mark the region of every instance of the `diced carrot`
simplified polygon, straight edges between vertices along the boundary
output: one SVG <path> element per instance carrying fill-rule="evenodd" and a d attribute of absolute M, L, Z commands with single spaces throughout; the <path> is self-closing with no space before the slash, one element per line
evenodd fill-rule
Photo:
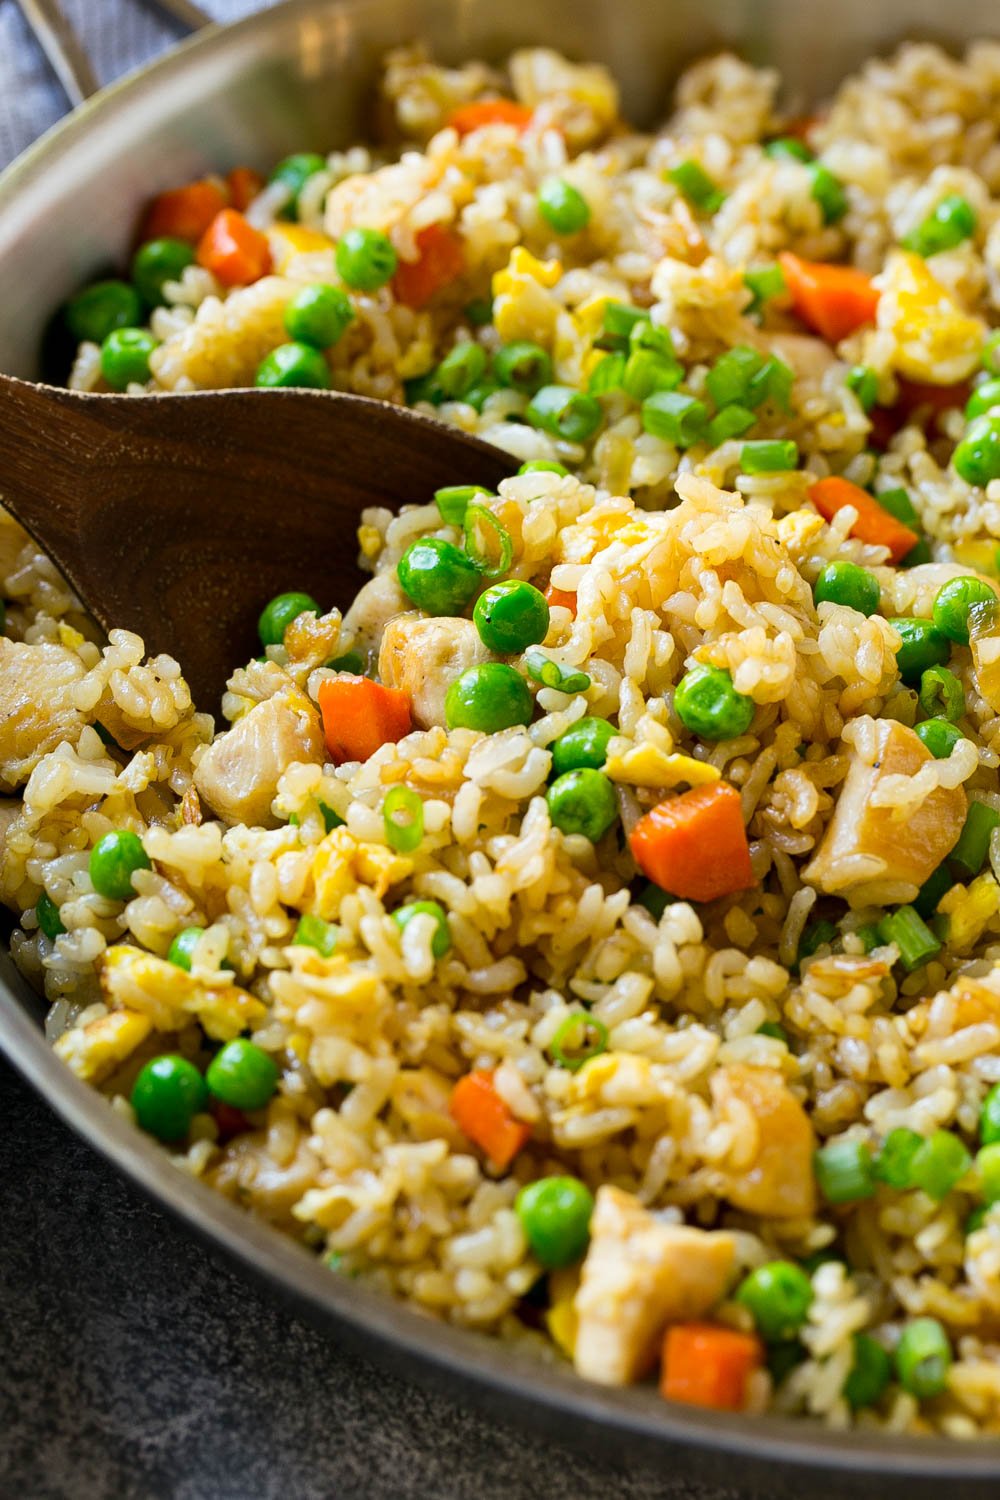
<path fill-rule="evenodd" d="M 792 300 L 793 309 L 802 321 L 831 343 L 836 343 L 874 318 L 880 296 L 869 276 L 854 267 L 806 261 L 790 252 L 781 252 L 779 259 Z"/>
<path fill-rule="evenodd" d="M 763 1343 L 756 1336 L 714 1324 L 692 1322 L 669 1326 L 664 1338 L 660 1385 L 660 1392 L 666 1399 L 716 1410 L 739 1411 L 746 1405 L 748 1377 L 764 1363 Z"/>
<path fill-rule="evenodd" d="M 267 237 L 252 226 L 237 210 L 228 208 L 217 214 L 198 243 L 196 257 L 199 264 L 212 272 L 223 285 L 231 287 L 251 284 L 264 276 L 270 267 L 270 254 Z"/>
<path fill-rule="evenodd" d="M 224 1142 L 250 1128 L 246 1115 L 239 1109 L 221 1100 L 212 1099 L 212 1111 L 219 1134 L 219 1139 Z"/>
<path fill-rule="evenodd" d="M 636 823 L 629 838 L 631 851 L 640 869 L 652 882 L 679 898 L 705 902 L 753 887 L 755 883 L 739 794 L 728 782 L 719 781 L 690 789 L 655 806 Z"/>
<path fill-rule="evenodd" d="M 217 183 L 206 179 L 193 182 L 183 187 L 166 191 L 154 198 L 145 214 L 140 227 L 139 238 L 142 242 L 161 237 L 174 237 L 194 243 L 199 241 L 216 216 L 228 205 L 226 195 Z"/>
<path fill-rule="evenodd" d="M 411 262 L 401 261 L 393 279 L 393 291 L 398 301 L 416 310 L 425 307 L 437 292 L 461 275 L 465 262 L 461 242 L 451 230 L 440 224 L 432 224 L 417 233 L 416 242 L 419 253 L 418 260 Z"/>
<path fill-rule="evenodd" d="M 793 117 L 786 122 L 781 132 L 782 136 L 795 138 L 810 146 L 810 138 L 813 131 L 823 120 L 823 116 L 813 114 Z"/>
<path fill-rule="evenodd" d="M 544 590 L 544 596 L 550 607 L 562 607 L 568 609 L 575 619 L 577 608 L 577 597 L 575 593 L 561 590 L 551 584 Z"/>
<path fill-rule="evenodd" d="M 852 482 L 838 476 L 829 476 L 814 483 L 809 490 L 809 496 L 818 512 L 829 522 L 844 506 L 851 506 L 857 510 L 857 519 L 851 528 L 851 534 L 866 543 L 888 547 L 892 563 L 898 564 L 919 541 L 919 535 L 887 511 L 868 493 Z"/>
<path fill-rule="evenodd" d="M 898 430 L 919 414 L 926 431 L 944 435 L 940 422 L 945 413 L 955 408 L 964 409 L 972 390 L 971 382 L 943 385 L 913 381 L 897 375 L 898 395 L 895 404 L 890 408 L 877 407 L 868 415 L 871 426 L 871 443 L 884 450 Z"/>
<path fill-rule="evenodd" d="M 464 1134 L 483 1151 L 498 1170 L 505 1170 L 531 1137 L 531 1127 L 514 1117 L 495 1089 L 492 1073 L 475 1069 L 458 1080 L 452 1091 L 449 1104 L 450 1114 Z"/>
<path fill-rule="evenodd" d="M 321 683 L 318 696 L 327 746 L 333 759 L 339 764 L 347 761 L 366 760 L 385 743 L 397 742 L 412 730 L 409 694 L 403 691 L 386 687 L 366 677 L 345 673 L 339 673 Z"/>
<path fill-rule="evenodd" d="M 227 175 L 226 181 L 229 192 L 231 206 L 240 212 L 244 212 L 251 202 L 257 197 L 264 187 L 264 177 L 249 167 L 242 166 L 232 169 Z"/>
<path fill-rule="evenodd" d="M 448 117 L 447 124 L 456 130 L 461 137 L 488 125 L 500 123 L 513 125 L 523 131 L 532 121 L 532 110 L 511 100 L 501 99 L 483 100 L 456 107 Z"/>

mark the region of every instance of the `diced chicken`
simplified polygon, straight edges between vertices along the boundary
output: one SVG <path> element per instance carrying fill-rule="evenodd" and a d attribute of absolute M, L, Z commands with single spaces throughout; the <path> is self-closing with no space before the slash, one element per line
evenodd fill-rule
<path fill-rule="evenodd" d="M 816 855 L 803 872 L 803 879 L 826 893 L 843 896 L 852 905 L 864 905 L 872 901 L 909 902 L 954 845 L 962 829 L 967 810 L 967 798 L 961 787 L 936 786 L 901 818 L 893 807 L 873 804 L 873 795 L 887 776 L 911 778 L 934 759 L 914 731 L 895 720 L 866 720 L 863 734 L 871 740 L 863 755 L 855 744 L 850 751 L 850 769 L 838 797 L 836 808 Z"/>
<path fill-rule="evenodd" d="M 270 812 L 280 778 L 293 763 L 322 763 L 326 752 L 318 712 L 305 694 L 293 687 L 288 687 L 252 708 L 212 744 L 196 766 L 194 782 L 202 802 L 227 823 L 274 827 L 278 821 Z"/>
<path fill-rule="evenodd" d="M 383 632 L 390 621 L 411 608 L 411 602 L 403 592 L 394 569 L 374 577 L 360 589 L 344 618 L 344 631 L 353 635 L 356 649 L 363 654 L 378 652 Z"/>
<path fill-rule="evenodd" d="M 701 1318 L 724 1297 L 734 1268 L 735 1248 L 732 1236 L 722 1231 L 706 1231 L 657 1221 L 632 1195 L 607 1184 L 599 1189 L 591 1222 L 591 1240 L 573 1306 L 578 1319 L 573 1363 L 581 1375 L 607 1385 L 625 1385 L 640 1377 L 651 1364 L 665 1325 L 674 1321 Z"/>
<path fill-rule="evenodd" d="M 0 637 L 0 789 L 10 790 L 24 783 L 40 759 L 64 741 L 75 744 L 84 725 L 84 716 L 72 704 L 72 688 L 85 675 L 85 667 L 77 655 L 63 646 L 51 643 L 28 644 Z"/>
<path fill-rule="evenodd" d="M 778 1070 L 744 1065 L 734 1065 L 718 1069 L 711 1077 L 711 1094 L 719 1112 L 736 1119 L 740 1146 L 749 1146 L 748 1132 L 757 1132 L 751 1149 L 741 1150 L 739 1165 L 721 1173 L 720 1193 L 736 1207 L 768 1218 L 808 1218 L 816 1209 L 816 1194 L 812 1159 L 817 1144 L 809 1118 Z"/>
<path fill-rule="evenodd" d="M 288 1161 L 275 1160 L 268 1149 L 268 1133 L 262 1130 L 238 1135 L 224 1148 L 221 1159 L 206 1173 L 205 1180 L 214 1188 L 273 1224 L 301 1235 L 302 1227 L 292 1215 L 292 1208 L 314 1184 L 321 1164 L 309 1147 L 307 1134 L 299 1132 L 294 1151 Z"/>
<path fill-rule="evenodd" d="M 445 699 L 448 687 L 469 668 L 490 660 L 490 653 L 481 640 L 474 623 L 462 618 L 425 618 L 415 613 L 407 613 L 390 620 L 383 633 L 379 655 L 379 675 L 386 686 L 408 691 L 414 722 L 422 728 L 445 724 Z"/>
<path fill-rule="evenodd" d="M 782 333 L 771 336 L 767 341 L 771 351 L 791 367 L 796 375 L 819 383 L 831 368 L 839 363 L 836 355 L 825 340 L 802 334 L 792 333 Z"/>

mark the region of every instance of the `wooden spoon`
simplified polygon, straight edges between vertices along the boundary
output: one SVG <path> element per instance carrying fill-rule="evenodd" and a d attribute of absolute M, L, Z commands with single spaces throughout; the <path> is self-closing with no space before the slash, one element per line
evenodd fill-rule
<path fill-rule="evenodd" d="M 0 376 L 0 500 L 58 566 L 101 627 L 124 627 L 143 635 L 148 653 L 168 652 L 179 660 L 197 706 L 214 712 L 228 675 L 258 651 L 255 623 L 262 606 L 276 593 L 303 588 L 325 606 L 347 607 L 364 578 L 358 569 L 356 529 L 363 507 L 429 501 L 437 487 L 470 481 L 493 489 L 516 469 L 516 459 L 489 444 L 397 405 L 345 394 L 307 390 L 239 390 L 141 396 L 83 394 Z"/>

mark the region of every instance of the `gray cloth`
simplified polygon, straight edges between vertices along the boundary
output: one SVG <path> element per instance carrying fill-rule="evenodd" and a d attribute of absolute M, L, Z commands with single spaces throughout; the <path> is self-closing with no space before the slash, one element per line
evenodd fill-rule
<path fill-rule="evenodd" d="M 61 88 L 25 22 L 16 0 L 0 0 L 0 168 L 10 161 L 67 112 L 68 104 Z M 166 20 L 151 0 L 62 0 L 62 7 L 102 83 L 111 82 L 155 56 L 184 34 L 177 25 Z M 219 21 L 230 21 L 265 7 L 274 0 L 200 0 L 201 7 Z"/>

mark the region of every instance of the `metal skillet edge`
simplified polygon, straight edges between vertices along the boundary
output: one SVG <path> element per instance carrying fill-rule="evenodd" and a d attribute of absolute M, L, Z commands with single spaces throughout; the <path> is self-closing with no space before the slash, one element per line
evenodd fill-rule
<path fill-rule="evenodd" d="M 938 1496 L 942 1480 L 960 1483 L 964 1500 L 995 1493 L 1000 1473 L 1000 1451 L 996 1444 L 960 1444 L 938 1439 L 908 1439 L 865 1433 L 841 1434 L 800 1421 L 723 1416 L 667 1405 L 652 1390 L 611 1391 L 584 1382 L 562 1368 L 531 1361 L 498 1342 L 439 1323 L 352 1283 L 346 1285 L 287 1239 L 174 1168 L 162 1150 L 114 1114 L 102 1098 L 77 1080 L 52 1052 L 30 1013 L 34 1002 L 6 953 L 0 955 L 0 1045 L 11 1061 L 68 1124 L 156 1202 L 327 1331 L 336 1332 L 361 1352 L 441 1385 L 450 1395 L 571 1441 L 615 1453 L 625 1464 L 637 1453 L 669 1463 L 670 1469 L 703 1481 L 790 1495 Z M 200 60 L 242 54 L 252 38 L 265 38 L 322 12 L 365 13 L 365 2 L 334 7 L 329 0 L 286 0 L 286 4 L 225 28 L 213 27 L 108 89 L 49 132 L 0 178 L 0 218 L 93 127 L 128 109 L 151 84 L 163 90 Z M 728 32 L 750 23 L 761 7 L 720 0 Z M 929 15 L 929 7 L 916 0 L 910 11 Z"/>

